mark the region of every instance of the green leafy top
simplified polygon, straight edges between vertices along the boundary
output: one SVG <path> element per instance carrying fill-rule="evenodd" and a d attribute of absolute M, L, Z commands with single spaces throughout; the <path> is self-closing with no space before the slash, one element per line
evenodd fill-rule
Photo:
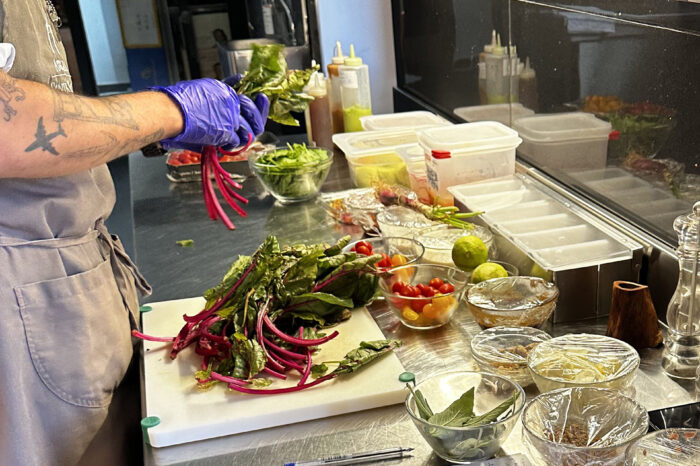
<path fill-rule="evenodd" d="M 286 61 L 283 54 L 284 46 L 280 44 L 273 44 L 261 46 L 253 44 L 253 52 L 248 70 L 241 80 L 233 87 L 238 93 L 253 97 L 259 93 L 265 94 L 270 101 L 270 107 L 269 118 L 281 124 L 292 126 L 299 126 L 299 122 L 289 112 L 303 112 L 314 97 L 303 92 L 303 89 L 308 82 L 313 72 L 317 70 L 318 66 L 304 70 L 298 70 L 288 71 Z"/>

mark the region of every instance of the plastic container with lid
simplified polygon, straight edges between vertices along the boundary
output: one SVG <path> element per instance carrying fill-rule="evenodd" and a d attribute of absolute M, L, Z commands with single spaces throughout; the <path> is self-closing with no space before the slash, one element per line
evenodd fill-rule
<path fill-rule="evenodd" d="M 411 112 L 407 112 L 364 116 L 359 119 L 364 130 L 371 130 L 369 131 L 381 130 L 420 129 L 432 127 L 449 125 L 450 123 L 443 118 L 430 112 L 424 111 L 415 111 Z"/>
<path fill-rule="evenodd" d="M 368 66 L 364 64 L 361 58 L 355 55 L 354 45 L 350 44 L 350 55 L 345 57 L 344 64 L 339 66 L 339 72 L 341 83 L 341 89 L 340 89 L 344 123 L 344 128 L 346 132 L 360 131 L 363 129 L 360 123 L 360 118 L 372 114 L 369 72 Z"/>
<path fill-rule="evenodd" d="M 521 118 L 514 122 L 513 128 L 522 136 L 523 142 L 517 151 L 541 167 L 557 169 L 576 170 L 602 168 L 606 167 L 608 140 L 612 128 L 610 123 L 599 119 L 590 113 L 578 112 L 571 113 L 545 114 Z"/>
<path fill-rule="evenodd" d="M 515 150 L 522 141 L 515 131 L 498 122 L 478 122 L 426 129 L 418 132 L 418 142 L 424 150 L 431 197 L 438 203 L 444 205 L 452 205 L 454 201 L 447 188 L 455 185 L 514 174 L 515 167 Z"/>
<path fill-rule="evenodd" d="M 373 153 L 366 153 L 353 156 L 346 156 L 350 172 L 351 179 L 356 187 L 370 187 L 379 182 L 386 183 L 392 185 L 396 184 L 409 187 L 410 183 L 407 171 L 406 162 L 396 151 L 380 151 Z"/>
<path fill-rule="evenodd" d="M 510 104 L 504 104 L 482 105 L 477 106 L 461 107 L 454 109 L 454 114 L 468 122 L 489 121 L 496 121 L 510 127 L 514 121 L 523 117 L 534 115 L 535 112 L 519 103 L 514 103 Z"/>
<path fill-rule="evenodd" d="M 389 130 L 385 131 L 365 131 L 357 133 L 352 132 L 333 135 L 333 142 L 345 153 L 346 157 L 351 157 L 360 154 L 380 150 L 389 150 L 401 147 L 415 146 L 418 142 L 418 137 L 416 132 L 411 130 Z"/>

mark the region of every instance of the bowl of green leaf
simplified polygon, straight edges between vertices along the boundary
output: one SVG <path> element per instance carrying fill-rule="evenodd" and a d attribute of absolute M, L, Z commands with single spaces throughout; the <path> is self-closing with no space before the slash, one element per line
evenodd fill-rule
<path fill-rule="evenodd" d="M 450 462 L 462 464 L 485 460 L 494 456 L 511 432 L 523 408 L 525 400 L 525 393 L 519 385 L 507 378 L 481 372 L 458 371 L 442 373 L 432 376 L 417 384 L 406 382 L 410 392 L 405 401 L 406 408 L 417 429 L 439 457 Z M 407 381 L 402 373 L 401 381 Z"/>
<path fill-rule="evenodd" d="M 288 144 L 287 146 L 274 148 L 249 157 L 249 162 L 252 170 L 260 180 L 267 191 L 277 199 L 284 204 L 305 201 L 317 195 L 329 172 L 333 159 L 333 153 L 325 148 L 308 147 L 304 144 Z"/>

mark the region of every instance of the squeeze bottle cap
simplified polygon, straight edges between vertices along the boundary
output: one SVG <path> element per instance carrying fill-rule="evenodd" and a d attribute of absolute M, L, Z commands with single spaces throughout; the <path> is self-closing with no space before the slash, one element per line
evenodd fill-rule
<path fill-rule="evenodd" d="M 348 66 L 359 66 L 363 65 L 362 58 L 355 55 L 354 44 L 350 44 L 350 54 L 349 56 L 345 58 L 345 60 L 344 64 Z"/>
<path fill-rule="evenodd" d="M 323 74 L 317 71 L 312 74 L 308 84 L 304 87 L 304 91 L 313 97 L 321 97 L 327 94 L 326 83 Z"/>
<path fill-rule="evenodd" d="M 525 66 L 523 70 L 522 70 L 520 74 L 520 78 L 529 78 L 527 79 L 535 78 L 536 73 L 534 69 L 530 67 L 530 62 L 529 57 L 526 57 Z"/>
<path fill-rule="evenodd" d="M 493 31 L 492 29 L 492 34 L 491 43 L 484 46 L 484 52 L 488 53 L 492 53 L 493 49 L 497 46 L 496 33 L 495 28 Z"/>
<path fill-rule="evenodd" d="M 332 58 L 332 63 L 340 65 L 344 64 L 346 56 L 343 56 L 342 49 L 340 41 L 336 41 L 335 50 L 335 54 Z"/>
<path fill-rule="evenodd" d="M 501 41 L 500 34 L 498 34 L 497 37 L 497 45 L 492 49 L 492 53 L 495 55 L 504 55 L 505 53 L 505 47 L 501 46 Z"/>

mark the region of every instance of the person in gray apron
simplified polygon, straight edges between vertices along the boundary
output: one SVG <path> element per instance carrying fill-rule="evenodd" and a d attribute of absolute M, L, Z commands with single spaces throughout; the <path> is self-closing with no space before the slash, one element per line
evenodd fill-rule
<path fill-rule="evenodd" d="M 258 135 L 263 130 L 267 109 L 264 96 L 253 102 L 238 96 L 227 86 L 215 80 L 194 80 L 149 92 L 106 98 L 90 99 L 71 95 L 72 85 L 63 47 L 52 19 L 56 14 L 49 0 L 0 0 L 0 70 L 0 89 L 0 374 L 0 465 L 76 464 L 105 420 L 112 397 L 133 356 L 130 330 L 136 325 L 137 291 L 146 294 L 151 291 L 117 240 L 103 225 L 115 202 L 114 187 L 105 161 L 161 139 L 170 146 L 199 147 L 203 144 L 236 145 L 251 132 Z"/>

